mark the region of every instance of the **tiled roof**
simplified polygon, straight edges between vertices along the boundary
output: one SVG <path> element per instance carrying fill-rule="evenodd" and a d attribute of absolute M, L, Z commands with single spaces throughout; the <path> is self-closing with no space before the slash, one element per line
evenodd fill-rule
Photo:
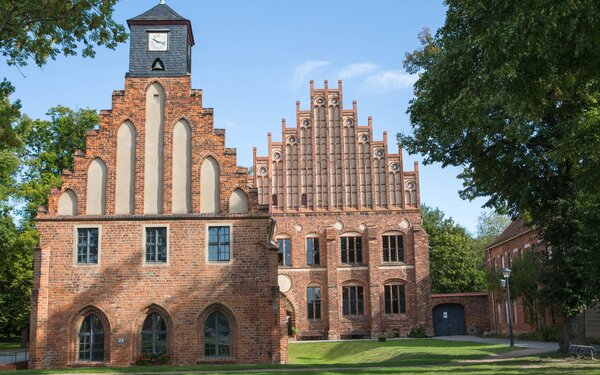
<path fill-rule="evenodd" d="M 171 8 L 165 4 L 159 4 L 144 13 L 133 18 L 127 21 L 158 21 L 171 20 L 186 21 L 186 19 L 177 13 Z"/>
<path fill-rule="evenodd" d="M 525 233 L 531 231 L 532 229 L 526 225 L 524 221 L 520 218 L 518 218 L 512 222 L 496 239 L 486 246 L 486 248 L 490 248 L 495 246 L 505 241 Z"/>

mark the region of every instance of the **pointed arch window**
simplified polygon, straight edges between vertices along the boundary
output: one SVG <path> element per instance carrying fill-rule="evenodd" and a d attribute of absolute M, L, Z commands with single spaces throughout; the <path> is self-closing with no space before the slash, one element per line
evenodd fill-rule
<path fill-rule="evenodd" d="M 142 327 L 142 353 L 155 354 L 167 354 L 167 328 L 166 323 L 163 317 L 154 311 L 153 313 L 149 314 L 145 320 Z"/>
<path fill-rule="evenodd" d="M 81 325 L 79 333 L 79 361 L 104 361 L 105 356 L 104 345 L 105 338 L 104 331 L 104 327 L 102 322 L 98 316 L 94 314 L 90 314 L 86 316 Z"/>
<path fill-rule="evenodd" d="M 223 313 L 219 311 L 211 313 L 205 323 L 204 328 L 205 354 L 206 357 L 226 357 L 230 356 L 231 350 L 231 343 L 230 326 L 229 321 Z"/>

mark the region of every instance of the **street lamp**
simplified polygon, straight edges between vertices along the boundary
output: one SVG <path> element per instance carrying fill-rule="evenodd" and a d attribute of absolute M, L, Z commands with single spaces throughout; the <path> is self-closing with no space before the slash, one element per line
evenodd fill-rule
<path fill-rule="evenodd" d="M 508 318 L 509 328 L 510 346 L 513 347 L 514 345 L 513 331 L 512 327 L 511 306 L 509 278 L 512 271 L 508 268 L 504 268 L 503 270 L 502 268 L 502 273 L 505 280 L 506 289 L 507 293 Z"/>

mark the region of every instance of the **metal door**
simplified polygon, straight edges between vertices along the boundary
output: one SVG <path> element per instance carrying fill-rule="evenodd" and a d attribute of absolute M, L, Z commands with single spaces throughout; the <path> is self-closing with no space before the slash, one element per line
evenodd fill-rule
<path fill-rule="evenodd" d="M 462 335 L 466 334 L 466 328 L 464 314 L 464 306 L 457 304 L 443 304 L 436 306 L 433 310 L 433 319 L 435 335 L 437 336 Z"/>

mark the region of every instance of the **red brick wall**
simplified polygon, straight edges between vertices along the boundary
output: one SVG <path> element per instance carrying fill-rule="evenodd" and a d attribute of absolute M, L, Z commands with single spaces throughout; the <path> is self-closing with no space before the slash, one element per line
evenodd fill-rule
<path fill-rule="evenodd" d="M 534 246 L 538 246 L 538 240 L 536 232 L 529 230 L 494 246 L 490 248 L 486 249 L 486 266 L 490 268 L 496 263 L 496 269 L 500 272 L 502 268 L 502 260 L 504 260 L 504 266 L 511 268 L 509 254 L 515 259 L 525 251 L 531 251 Z M 506 293 L 503 289 L 501 293 L 492 290 L 489 294 L 489 309 L 490 329 L 494 332 L 508 336 L 509 330 L 507 315 Z M 535 327 L 533 323 L 528 321 L 525 312 L 522 299 L 518 298 L 512 302 L 511 311 L 513 331 L 514 335 L 518 335 L 522 333 L 535 331 Z"/>
<path fill-rule="evenodd" d="M 30 368 L 41 368 L 81 365 L 77 360 L 77 335 L 81 321 L 87 312 L 95 311 L 106 323 L 106 365 L 123 366 L 131 364 L 140 354 L 140 327 L 148 312 L 155 309 L 163 313 L 168 323 L 170 356 L 175 364 L 192 364 L 210 360 L 204 357 L 203 326 L 207 312 L 217 305 L 229 316 L 232 326 L 232 356 L 227 361 L 246 363 L 277 363 L 286 356 L 280 354 L 279 294 L 277 288 L 277 254 L 268 242 L 270 220 L 267 208 L 258 205 L 256 190 L 247 187 L 247 169 L 237 167 L 235 149 L 225 148 L 225 131 L 213 128 L 213 110 L 202 107 L 202 91 L 190 89 L 190 76 L 167 78 L 127 78 L 124 91 L 114 91 L 111 110 L 101 111 L 99 129 L 88 133 L 86 154 L 76 154 L 74 171 L 64 171 L 62 187 L 51 192 L 48 209 L 39 211 L 37 226 L 40 236 L 40 249 L 36 254 L 31 326 Z M 154 82 L 160 83 L 165 91 L 163 207 L 161 215 L 144 215 L 144 135 L 146 90 Z M 172 128 L 182 118 L 187 120 L 192 130 L 192 214 L 171 215 Z M 136 128 L 135 196 L 134 215 L 115 215 L 116 136 L 119 126 L 128 119 Z M 220 167 L 220 212 L 216 214 L 200 214 L 200 165 L 207 156 L 215 157 Z M 85 214 L 88 164 L 98 156 L 107 166 L 105 215 L 89 216 Z M 210 224 L 232 224 L 232 262 L 228 264 L 209 264 L 206 260 L 206 226 Z M 100 259 L 98 265 L 75 265 L 75 229 L 76 225 L 100 225 Z M 168 264 L 148 265 L 143 262 L 144 225 L 157 224 L 168 226 L 169 239 Z M 77 216 L 57 216 L 58 199 L 66 189 L 72 189 L 77 198 Z M 238 187 L 248 194 L 249 214 L 228 214 L 229 196 Z"/>
<path fill-rule="evenodd" d="M 418 223 L 421 214 L 417 211 L 410 213 L 390 212 L 351 214 L 337 216 L 324 213 L 296 215 L 274 214 L 277 225 L 275 237 L 285 235 L 291 238 L 292 267 L 279 267 L 279 274 L 288 275 L 292 281 L 292 289 L 285 294 L 293 305 L 296 324 L 300 336 L 314 336 L 317 330 L 322 336 L 334 339 L 357 333 L 372 337 L 396 329 L 403 337 L 416 325 L 422 324 L 432 333 L 428 252 L 420 249 L 427 249 L 427 235 Z M 365 316 L 342 317 L 342 287 L 349 283 L 363 286 L 365 297 Z M 399 282 L 405 285 L 406 295 L 406 314 L 384 315 L 383 287 L 386 282 Z M 362 235 L 363 264 L 355 266 L 340 263 L 340 234 L 355 233 Z M 386 264 L 382 258 L 382 234 L 389 231 L 397 231 L 404 235 L 404 263 Z M 307 320 L 307 290 L 308 285 L 321 287 L 322 316 L 320 320 Z M 307 234 L 318 234 L 320 243 L 321 265 L 306 265 L 306 238 Z M 406 217 L 414 224 L 403 230 L 398 224 Z M 343 224 L 343 229 L 338 231 L 332 227 L 339 219 Z"/>
<path fill-rule="evenodd" d="M 449 293 L 447 294 L 432 294 L 432 309 L 439 305 L 449 303 L 462 305 L 464 307 L 465 323 L 467 330 L 472 327 L 476 327 L 481 334 L 490 330 L 488 303 L 488 293 Z"/>

